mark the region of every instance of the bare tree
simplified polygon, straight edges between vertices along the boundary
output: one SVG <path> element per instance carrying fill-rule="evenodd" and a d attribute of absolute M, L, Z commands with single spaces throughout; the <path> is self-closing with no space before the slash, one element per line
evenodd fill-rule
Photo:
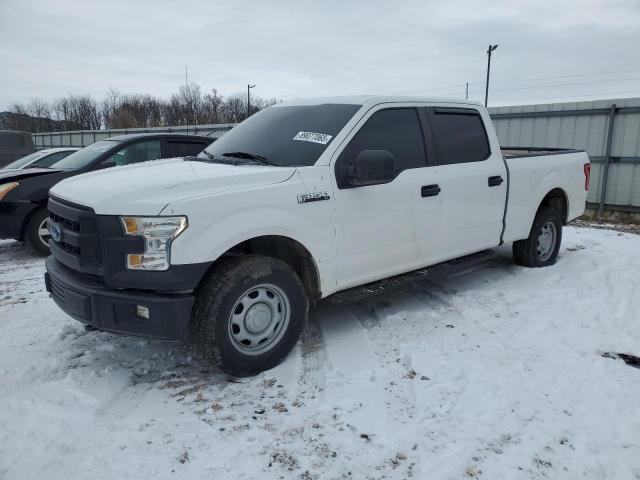
<path fill-rule="evenodd" d="M 246 95 L 243 93 L 236 93 L 227 97 L 222 104 L 222 115 L 224 123 L 236 123 L 245 119 L 247 111 L 246 100 Z"/>
<path fill-rule="evenodd" d="M 214 89 L 203 95 L 199 85 L 193 83 L 179 87 L 178 92 L 166 100 L 159 99 L 148 94 L 124 94 L 111 87 L 99 105 L 90 95 L 71 95 L 57 99 L 50 104 L 38 98 L 33 99 L 28 105 L 14 103 L 10 108 L 10 126 L 15 129 L 35 132 L 44 131 L 59 131 L 85 129 L 92 130 L 102 128 L 126 128 L 225 123 L 238 123 L 247 117 L 246 98 L 245 93 L 236 93 L 224 98 Z M 275 99 L 267 100 L 252 96 L 251 107 L 251 114 L 275 103 Z"/>
<path fill-rule="evenodd" d="M 223 98 L 219 96 L 217 90 L 213 89 L 211 94 L 204 94 L 202 101 L 202 109 L 198 123 L 203 124 L 210 124 L 221 123 L 221 107 L 223 103 Z"/>

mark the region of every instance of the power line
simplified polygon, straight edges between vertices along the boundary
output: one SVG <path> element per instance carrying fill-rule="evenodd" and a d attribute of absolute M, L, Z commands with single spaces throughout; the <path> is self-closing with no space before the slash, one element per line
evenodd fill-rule
<path fill-rule="evenodd" d="M 520 87 L 501 89 L 492 89 L 492 92 L 517 91 L 520 90 L 540 89 L 556 87 L 572 86 L 592 84 L 605 83 L 621 82 L 625 81 L 640 80 L 640 77 L 631 77 L 629 78 L 617 79 L 597 80 L 599 81 L 581 82 L 554 84 L 540 85 L 536 86 Z M 483 92 L 479 91 L 470 91 L 471 94 L 481 93 Z"/>
<path fill-rule="evenodd" d="M 621 92 L 599 93 L 589 94 L 567 95 L 557 96 L 553 97 L 547 96 L 532 97 L 522 98 L 509 98 L 496 100 L 499 101 L 509 101 L 516 102 L 532 100 L 548 100 L 561 99 L 574 98 L 595 97 L 599 96 L 606 97 L 627 97 L 640 96 L 639 90 L 634 92 Z"/>
<path fill-rule="evenodd" d="M 624 73 L 629 73 L 640 72 L 640 69 L 634 69 L 632 70 L 628 70 L 612 71 L 596 73 L 587 73 L 567 75 L 548 77 L 543 77 L 526 79 L 512 80 L 507 80 L 497 81 L 493 83 L 514 83 L 545 80 L 578 77 L 591 77 L 596 76 L 617 74 Z M 469 82 L 472 83 L 479 84 L 483 84 L 483 82 Z"/>
<path fill-rule="evenodd" d="M 566 75 L 547 77 L 543 77 L 524 79 L 509 80 L 495 81 L 494 83 L 499 84 L 514 83 L 527 82 L 559 79 L 566 78 L 595 76 L 610 75 L 624 73 L 629 73 L 640 72 L 640 69 L 632 69 L 630 70 L 626 70 L 610 71 L 594 73 L 586 73 Z M 459 84 L 453 84 L 440 87 L 428 88 L 402 92 L 396 92 L 396 94 L 411 94 L 425 92 L 439 91 L 451 88 L 463 87 L 467 84 L 461 83 Z M 484 85 L 485 82 L 479 81 L 477 82 L 469 82 L 469 85 Z M 614 81 L 612 80 L 601 80 L 599 82 Z M 473 94 L 478 92 L 469 92 Z M 499 91 L 497 90 L 492 90 L 493 91 Z"/>

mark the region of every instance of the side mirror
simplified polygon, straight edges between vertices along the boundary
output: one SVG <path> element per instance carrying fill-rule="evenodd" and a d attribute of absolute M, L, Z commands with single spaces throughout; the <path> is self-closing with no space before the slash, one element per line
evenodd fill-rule
<path fill-rule="evenodd" d="M 395 178 L 396 165 L 395 164 L 395 158 L 388 150 L 363 150 L 358 154 L 353 163 L 342 167 L 342 175 L 338 183 L 339 187 L 344 188 L 357 187 L 389 183 Z"/>

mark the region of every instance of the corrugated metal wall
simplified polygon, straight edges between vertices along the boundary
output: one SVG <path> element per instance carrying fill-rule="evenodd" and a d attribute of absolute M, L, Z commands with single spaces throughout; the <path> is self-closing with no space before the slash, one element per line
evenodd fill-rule
<path fill-rule="evenodd" d="M 546 147 L 560 147 L 586 150 L 592 160 L 591 188 L 588 198 L 588 203 L 599 204 L 603 200 L 607 208 L 637 210 L 640 206 L 640 98 L 601 100 L 596 101 L 489 108 L 501 145 L 505 146 Z M 606 164 L 610 121 L 614 121 L 611 136 L 607 186 L 604 199 L 602 197 L 602 181 Z"/>
<path fill-rule="evenodd" d="M 175 133 L 197 135 L 210 136 L 216 138 L 220 137 L 223 133 L 231 129 L 236 124 L 213 124 L 211 125 L 183 126 L 167 127 L 141 128 L 103 130 L 88 130 L 63 132 L 35 133 L 32 134 L 34 144 L 38 150 L 45 148 L 66 146 L 83 147 L 104 139 L 114 136 L 141 133 Z"/>

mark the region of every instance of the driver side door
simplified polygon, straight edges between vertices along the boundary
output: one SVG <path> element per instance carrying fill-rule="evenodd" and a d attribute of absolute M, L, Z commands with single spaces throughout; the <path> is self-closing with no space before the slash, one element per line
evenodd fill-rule
<path fill-rule="evenodd" d="M 354 165 L 359 153 L 365 150 L 386 150 L 395 157 L 395 177 L 387 183 L 382 184 L 340 188 L 337 182 L 334 187 L 336 226 L 336 252 L 338 288 L 343 289 L 373 281 L 417 268 L 418 261 L 418 229 L 415 223 L 418 206 L 414 197 L 419 196 L 424 175 L 416 174 L 427 168 L 424 137 L 418 109 L 414 107 L 392 107 L 378 106 L 363 119 L 342 150 L 338 149 L 334 169 L 336 174 L 346 167 Z"/>

